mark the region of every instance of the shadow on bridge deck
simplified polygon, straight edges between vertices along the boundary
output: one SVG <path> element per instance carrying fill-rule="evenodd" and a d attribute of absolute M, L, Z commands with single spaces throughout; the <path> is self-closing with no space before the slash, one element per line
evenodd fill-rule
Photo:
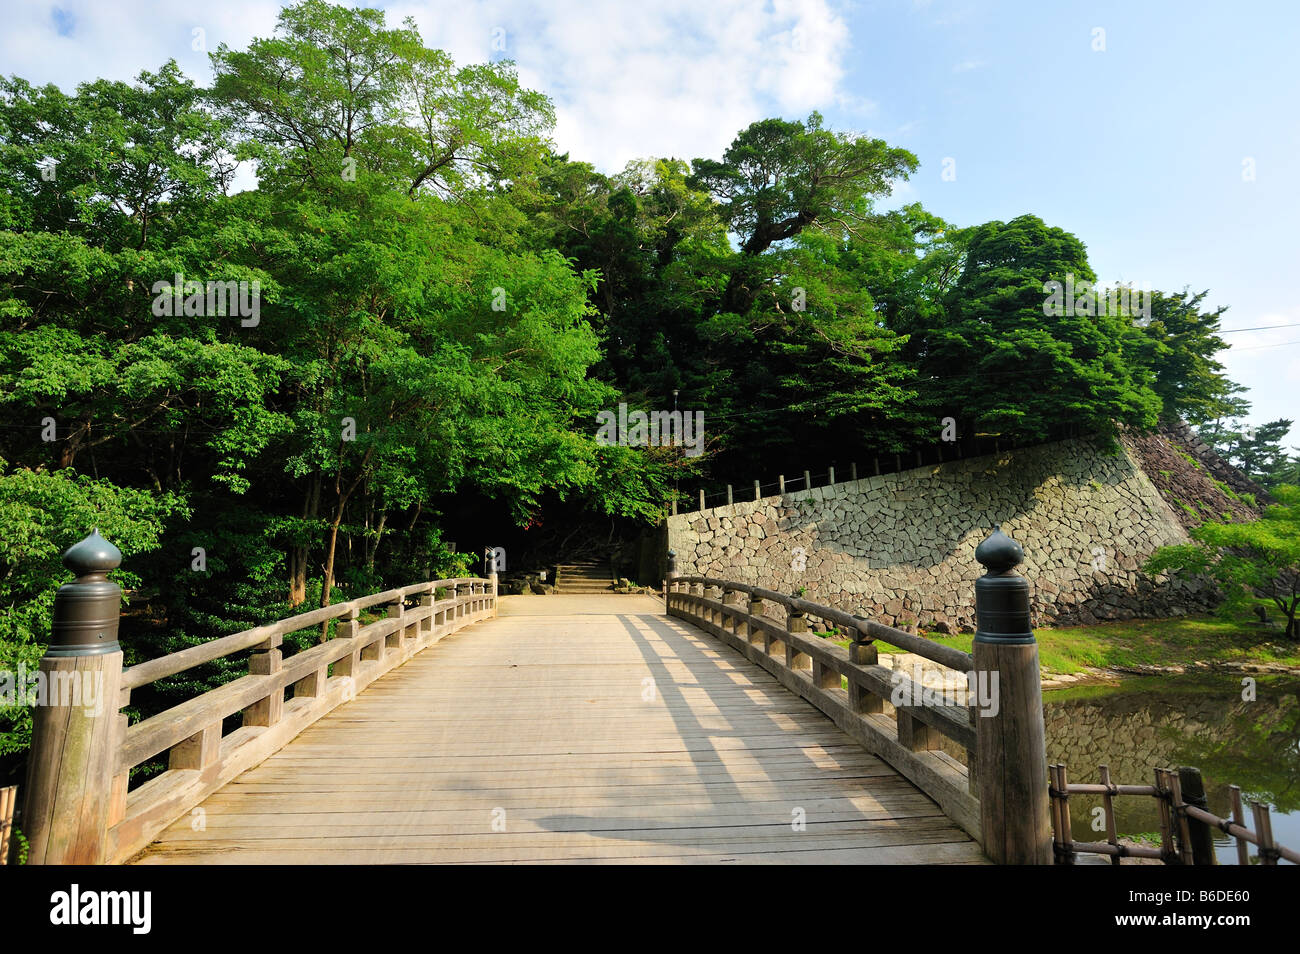
<path fill-rule="evenodd" d="M 718 863 L 980 863 L 981 851 L 930 799 L 757 666 L 688 625 L 663 615 L 662 602 L 649 596 L 503 596 L 498 619 L 473 626 L 432 646 L 305 731 L 276 754 L 210 796 L 197 814 L 172 824 L 139 859 L 139 863 L 487 863 L 491 862 Z"/>

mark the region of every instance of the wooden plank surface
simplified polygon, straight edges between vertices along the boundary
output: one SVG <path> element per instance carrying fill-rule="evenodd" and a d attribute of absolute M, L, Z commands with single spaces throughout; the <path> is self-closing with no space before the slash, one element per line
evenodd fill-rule
<path fill-rule="evenodd" d="M 208 797 L 195 813 L 171 826 L 135 861 L 148 864 L 511 863 L 984 863 L 978 847 L 926 795 L 757 666 L 693 627 L 665 616 L 659 600 L 634 596 L 503 596 L 500 616 L 436 643 L 315 724 L 275 754 Z"/>

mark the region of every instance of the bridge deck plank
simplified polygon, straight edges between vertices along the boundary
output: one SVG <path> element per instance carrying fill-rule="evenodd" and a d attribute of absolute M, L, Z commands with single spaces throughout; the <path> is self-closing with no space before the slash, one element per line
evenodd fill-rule
<path fill-rule="evenodd" d="M 502 597 L 502 616 L 437 643 L 310 728 L 270 758 L 213 794 L 202 804 L 202 827 L 186 816 L 168 829 L 136 860 L 140 863 L 791 863 L 983 863 L 979 848 L 925 795 L 756 666 L 694 628 L 662 614 L 662 604 L 646 596 Z"/>

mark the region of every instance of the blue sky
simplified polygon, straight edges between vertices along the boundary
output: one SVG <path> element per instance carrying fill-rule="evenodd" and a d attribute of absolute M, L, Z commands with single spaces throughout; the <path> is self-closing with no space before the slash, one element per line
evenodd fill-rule
<path fill-rule="evenodd" d="M 1208 303 L 1228 306 L 1224 329 L 1290 324 L 1295 327 L 1224 335 L 1234 348 L 1222 357 L 1233 379 L 1249 387 L 1254 425 L 1285 416 L 1296 420 L 1287 443 L 1300 446 L 1300 307 L 1291 286 L 1300 272 L 1295 231 L 1300 215 L 1300 73 L 1293 50 L 1300 36 L 1300 4 L 1277 0 L 1247 6 L 1207 2 L 993 2 L 989 0 L 661 0 L 657 3 L 438 0 L 382 3 L 392 24 L 413 15 L 428 44 L 446 49 L 462 63 L 505 55 L 518 61 L 522 80 L 556 100 L 557 145 L 609 172 L 648 155 L 717 156 L 740 128 L 767 115 L 800 118 L 817 108 L 833 128 L 872 134 L 917 153 L 921 169 L 898 189 L 894 202 L 917 201 L 959 226 L 1031 213 L 1080 237 L 1099 276 L 1172 291 L 1209 289 Z M 0 0 L 0 71 L 66 87 L 101 76 L 122 80 L 173 57 L 200 82 L 210 78 L 205 51 L 271 33 L 280 4 L 263 0 L 62 0 L 57 4 Z"/>

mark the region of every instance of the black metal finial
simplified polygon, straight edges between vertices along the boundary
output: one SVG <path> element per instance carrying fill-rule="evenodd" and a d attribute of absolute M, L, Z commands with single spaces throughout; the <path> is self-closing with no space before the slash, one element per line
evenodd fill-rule
<path fill-rule="evenodd" d="M 51 657 L 95 655 L 121 651 L 117 639 L 122 593 L 118 585 L 107 578 L 107 573 L 121 564 L 122 554 L 113 544 L 100 535 L 96 527 L 91 534 L 68 549 L 62 556 L 64 565 L 76 575 L 76 580 L 62 585 L 55 594 L 51 623 L 51 637 L 45 655 Z"/>
<path fill-rule="evenodd" d="M 65 551 L 62 556 L 62 563 L 79 578 L 93 575 L 101 577 L 121 564 L 122 555 L 116 546 L 100 535 L 96 527 L 89 535 Z"/>
<path fill-rule="evenodd" d="M 976 622 L 975 642 L 1011 644 L 1030 643 L 1036 641 L 1031 628 L 1030 589 L 1027 579 L 1011 571 L 1023 561 L 1024 553 L 1021 545 L 1004 534 L 998 526 L 994 530 L 976 549 L 976 559 L 987 568 L 987 573 L 975 582 Z"/>
<path fill-rule="evenodd" d="M 1004 574 L 1024 561 L 1024 552 L 1022 546 L 1002 532 L 1000 526 L 995 526 L 994 531 L 976 548 L 975 555 L 977 561 L 985 567 L 990 574 Z"/>

